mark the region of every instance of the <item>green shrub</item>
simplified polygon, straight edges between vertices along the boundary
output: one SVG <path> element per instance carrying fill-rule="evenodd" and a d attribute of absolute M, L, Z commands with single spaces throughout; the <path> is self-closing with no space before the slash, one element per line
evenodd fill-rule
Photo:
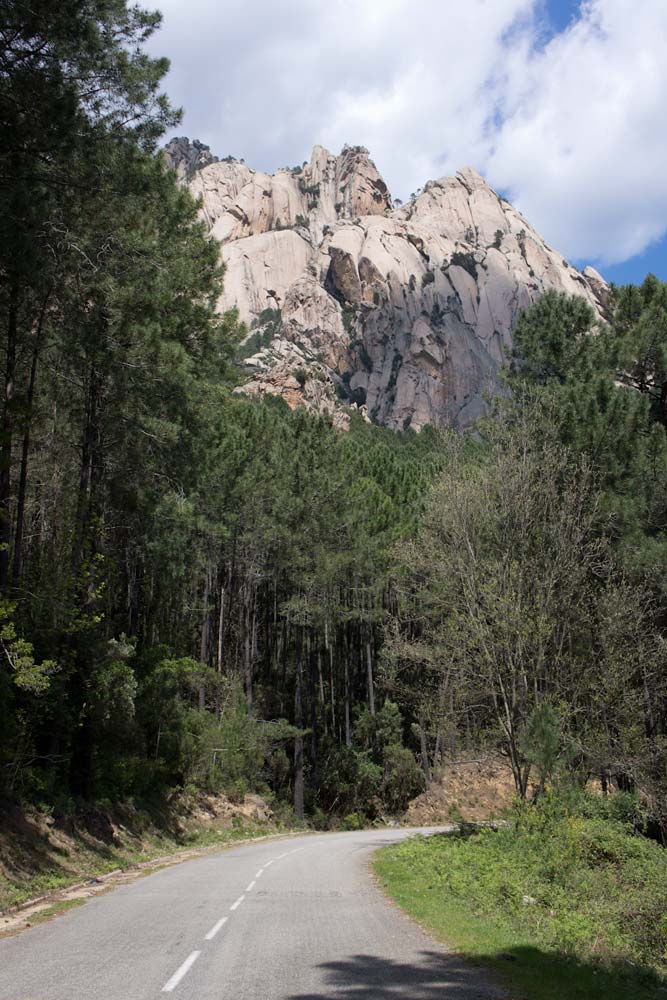
<path fill-rule="evenodd" d="M 349 831 L 360 830 L 364 829 L 366 822 L 364 815 L 359 812 L 352 812 L 345 816 L 342 822 L 343 829 Z"/>
<path fill-rule="evenodd" d="M 327 830 L 329 827 L 328 819 L 325 812 L 319 807 L 315 807 L 310 813 L 309 820 L 315 830 Z"/>
<path fill-rule="evenodd" d="M 380 794 L 382 775 L 382 770 L 372 759 L 370 752 L 349 747 L 331 745 L 324 754 L 322 767 L 320 772 L 319 797 L 323 807 L 328 812 L 343 813 L 362 812 L 371 819 L 375 816 L 380 806 Z"/>
<path fill-rule="evenodd" d="M 228 784 L 226 789 L 228 797 L 232 803 L 239 804 L 243 802 L 248 791 L 248 785 L 244 778 L 238 778 Z"/>
<path fill-rule="evenodd" d="M 561 742 L 561 730 L 560 719 L 555 708 L 550 703 L 543 703 L 536 706 L 527 721 L 520 743 L 520 747 L 527 761 L 530 762 L 539 779 L 539 791 L 543 789 L 545 785 L 553 776 L 563 760 Z"/>
<path fill-rule="evenodd" d="M 383 773 L 380 793 L 384 803 L 391 812 L 398 813 L 406 811 L 409 801 L 424 790 L 424 776 L 422 770 L 418 767 L 413 754 L 409 749 L 397 743 L 393 743 L 383 749 Z"/>
<path fill-rule="evenodd" d="M 477 280 L 477 263 L 472 253 L 468 252 L 455 251 L 452 255 L 450 262 L 450 264 L 462 267 L 465 270 L 472 276 L 474 280 Z"/>
<path fill-rule="evenodd" d="M 342 318 L 344 329 L 350 337 L 354 337 L 356 331 L 357 311 L 354 306 L 352 306 L 345 304 L 342 308 Z"/>

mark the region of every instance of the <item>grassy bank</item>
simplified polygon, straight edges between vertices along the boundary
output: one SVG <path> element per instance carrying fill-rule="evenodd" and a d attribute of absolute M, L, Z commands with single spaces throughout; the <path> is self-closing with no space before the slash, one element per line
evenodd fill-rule
<path fill-rule="evenodd" d="M 286 832 L 291 826 L 273 816 L 263 816 L 254 804 L 233 806 L 222 796 L 200 797 L 150 809 L 125 806 L 108 807 L 90 806 L 75 813 L 56 818 L 35 810 L 23 810 L 15 806 L 0 810 L 0 912 L 39 896 L 65 888 L 84 879 L 90 879 L 160 858 L 275 833 Z"/>
<path fill-rule="evenodd" d="M 614 806 L 580 798 L 575 811 L 556 799 L 546 800 L 542 807 L 520 811 L 510 827 L 415 840 L 381 850 L 376 857 L 375 868 L 386 891 L 411 915 L 442 940 L 475 961 L 490 966 L 518 1000 L 654 1000 L 667 990 L 667 851 L 648 839 L 633 834 L 620 798 Z"/>

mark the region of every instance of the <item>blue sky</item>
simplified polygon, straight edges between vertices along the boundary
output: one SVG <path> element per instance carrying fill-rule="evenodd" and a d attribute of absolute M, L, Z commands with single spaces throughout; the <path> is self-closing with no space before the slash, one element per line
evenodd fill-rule
<path fill-rule="evenodd" d="M 579 14 L 581 5 L 579 0 L 548 0 L 547 5 L 547 12 L 549 21 L 555 33 L 562 31 L 567 28 L 570 24 Z"/>
<path fill-rule="evenodd" d="M 617 264 L 608 264 L 597 262 L 607 281 L 618 285 L 631 283 L 640 284 L 648 273 L 652 273 L 663 281 L 667 281 L 667 238 L 663 239 L 642 253 Z M 573 259 L 574 265 L 583 268 L 589 261 Z"/>
<path fill-rule="evenodd" d="M 494 188 L 509 197 L 551 245 L 580 267 L 590 262 L 614 282 L 641 281 L 648 271 L 667 277 L 667 0 L 358 0 L 250 0 L 231 5 L 212 0 L 153 0 L 164 12 L 164 26 L 151 43 L 153 50 L 173 60 L 166 87 L 173 101 L 187 110 L 179 132 L 206 141 L 217 155 L 234 154 L 262 171 L 304 161 L 317 142 L 337 153 L 344 143 L 366 145 L 395 196 L 405 198 L 428 180 L 473 165 Z"/>

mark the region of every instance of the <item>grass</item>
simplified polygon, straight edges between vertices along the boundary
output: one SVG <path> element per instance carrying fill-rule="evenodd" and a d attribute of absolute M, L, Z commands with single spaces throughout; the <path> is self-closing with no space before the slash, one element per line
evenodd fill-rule
<path fill-rule="evenodd" d="M 48 921 L 53 917 L 84 904 L 86 900 L 82 898 L 80 899 L 62 900 L 33 915 L 30 922 L 31 926 Z"/>
<path fill-rule="evenodd" d="M 418 838 L 381 850 L 375 857 L 375 870 L 386 893 L 434 935 L 474 962 L 489 967 L 511 991 L 512 1000 L 653 1000 L 667 993 L 667 851 L 631 831 L 627 824 L 612 816 L 595 815 L 597 804 L 578 813 L 553 802 L 518 815 L 517 822 L 496 832 L 487 830 L 470 835 Z"/>

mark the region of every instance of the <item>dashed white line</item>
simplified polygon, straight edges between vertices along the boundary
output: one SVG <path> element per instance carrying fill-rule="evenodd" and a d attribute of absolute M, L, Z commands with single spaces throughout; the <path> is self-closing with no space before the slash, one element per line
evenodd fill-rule
<path fill-rule="evenodd" d="M 163 987 L 162 992 L 172 992 L 178 985 L 200 956 L 201 951 L 193 951 Z M 258 870 L 253 881 L 246 887 L 246 893 L 251 892 L 256 885 L 256 881 L 271 864 L 286 857 L 290 854 L 297 853 L 305 848 L 296 848 L 266 862 L 264 866 Z M 229 917 L 223 917 L 213 926 L 205 936 L 205 940 L 209 941 L 213 939 L 227 921 Z M 235 911 L 245 899 L 245 892 L 230 906 L 230 911 Z"/>
<path fill-rule="evenodd" d="M 172 992 L 180 982 L 201 954 L 201 951 L 193 951 L 169 980 L 162 989 L 162 992 Z"/>
<path fill-rule="evenodd" d="M 223 917 L 217 922 L 205 936 L 205 939 L 208 941 L 213 939 L 228 919 L 227 917 Z"/>

